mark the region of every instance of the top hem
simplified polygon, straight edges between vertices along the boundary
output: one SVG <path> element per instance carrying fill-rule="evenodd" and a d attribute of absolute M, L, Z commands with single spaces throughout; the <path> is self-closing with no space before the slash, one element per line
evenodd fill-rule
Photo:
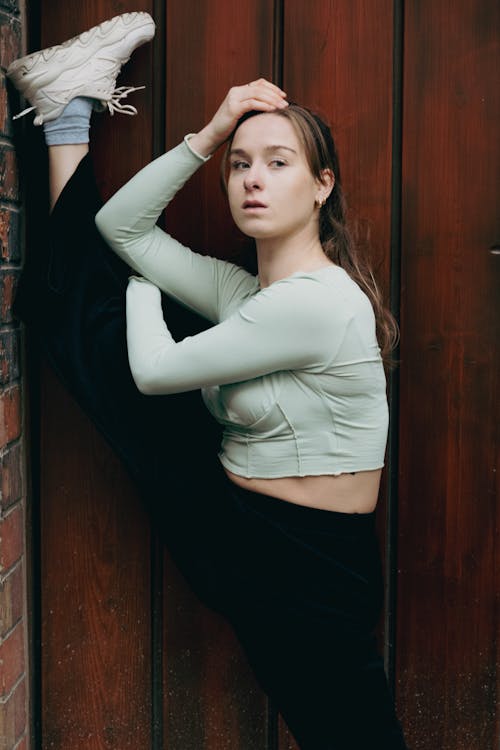
<path fill-rule="evenodd" d="M 256 475 L 242 472 L 240 468 L 230 462 L 224 454 L 219 454 L 219 460 L 223 466 L 236 475 L 248 479 L 274 479 L 295 477 L 302 478 L 309 476 L 337 476 L 365 471 L 375 471 L 384 468 L 384 463 L 374 466 L 364 465 L 347 467 L 343 467 L 335 471 L 323 469 L 308 470 L 304 472 L 290 471 L 291 472 L 269 473 Z"/>

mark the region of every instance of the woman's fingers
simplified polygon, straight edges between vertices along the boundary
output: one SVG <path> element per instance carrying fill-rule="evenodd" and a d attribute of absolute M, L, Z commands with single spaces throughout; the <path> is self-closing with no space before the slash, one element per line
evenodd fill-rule
<path fill-rule="evenodd" d="M 277 108 L 282 108 L 287 106 L 287 102 L 283 95 L 275 92 L 266 87 L 254 85 L 251 84 L 244 87 L 242 94 L 242 101 L 246 101 L 249 99 L 255 100 L 257 102 L 262 102 L 273 106 Z"/>
<path fill-rule="evenodd" d="M 287 106 L 286 97 L 286 93 L 276 85 L 264 79 L 260 79 L 241 87 L 236 87 L 241 96 L 243 101 L 253 99 L 257 104 L 261 102 L 272 105 L 277 108 L 282 108 Z"/>
<path fill-rule="evenodd" d="M 237 123 L 238 119 L 247 112 L 254 110 L 269 112 L 287 107 L 286 93 L 276 85 L 262 78 L 243 85 L 232 87 L 209 123 L 199 133 L 192 137 L 190 142 L 193 149 L 204 156 L 212 152 L 227 139 Z"/>
<path fill-rule="evenodd" d="M 265 111 L 270 111 L 288 106 L 285 97 L 285 92 L 264 79 L 260 79 L 245 85 L 232 87 L 213 118 L 213 125 L 218 132 L 225 132 L 228 136 L 240 116 L 253 109 Z"/>
<path fill-rule="evenodd" d="M 260 98 L 248 98 L 243 101 L 240 113 L 240 116 L 250 111 L 255 110 L 266 112 L 272 112 L 279 108 L 283 108 L 287 106 L 287 104 L 280 104 L 279 106 L 271 102 L 267 102 Z"/>
<path fill-rule="evenodd" d="M 229 92 L 219 111 L 220 113 L 227 112 L 232 121 L 231 124 L 231 129 L 243 114 L 254 109 L 268 112 L 274 109 L 281 109 L 287 107 L 286 94 L 278 87 L 263 79 L 245 85 L 233 87 Z"/>
<path fill-rule="evenodd" d="M 287 96 L 285 92 L 275 84 L 263 78 L 261 78 L 256 80 L 249 83 L 249 86 L 261 85 L 267 87 L 271 90 L 283 96 Z"/>

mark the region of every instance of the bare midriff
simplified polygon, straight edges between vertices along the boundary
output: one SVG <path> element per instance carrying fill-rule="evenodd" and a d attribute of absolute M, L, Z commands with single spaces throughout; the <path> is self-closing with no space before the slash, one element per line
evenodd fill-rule
<path fill-rule="evenodd" d="M 246 478 L 225 469 L 226 473 L 230 480 L 242 488 L 297 504 L 331 511 L 347 513 L 370 513 L 376 508 L 380 483 L 381 469 L 366 471 L 360 471 L 353 474 L 341 474 L 337 476 L 328 475 L 297 477 L 287 477 L 271 479 L 263 478 Z"/>

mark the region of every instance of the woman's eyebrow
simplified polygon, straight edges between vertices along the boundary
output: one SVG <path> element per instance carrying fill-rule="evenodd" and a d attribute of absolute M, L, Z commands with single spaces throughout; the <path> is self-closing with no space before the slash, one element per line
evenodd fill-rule
<path fill-rule="evenodd" d="M 295 154 L 297 154 L 296 150 L 288 146 L 282 145 L 276 144 L 278 145 L 270 145 L 265 147 L 264 150 L 266 152 L 271 152 L 279 150 L 287 150 Z M 230 155 L 248 156 L 248 153 L 243 149 L 232 149 L 229 153 Z"/>
<path fill-rule="evenodd" d="M 284 145 L 280 145 L 278 144 L 276 145 L 271 145 L 265 148 L 264 150 L 268 152 L 272 151 L 281 150 L 286 150 L 290 151 L 295 154 L 297 153 L 296 150 L 290 147 Z"/>
<path fill-rule="evenodd" d="M 242 149 L 231 149 L 231 151 L 229 153 L 230 156 L 234 155 L 243 156 L 248 156 L 248 154 Z"/>

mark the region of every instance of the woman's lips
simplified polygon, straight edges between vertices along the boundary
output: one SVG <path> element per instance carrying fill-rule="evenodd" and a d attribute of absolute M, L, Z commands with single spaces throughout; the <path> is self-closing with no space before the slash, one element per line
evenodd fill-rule
<path fill-rule="evenodd" d="M 242 208 L 245 210 L 258 209 L 264 209 L 268 207 L 264 204 L 258 201 L 245 201 L 243 204 Z"/>

